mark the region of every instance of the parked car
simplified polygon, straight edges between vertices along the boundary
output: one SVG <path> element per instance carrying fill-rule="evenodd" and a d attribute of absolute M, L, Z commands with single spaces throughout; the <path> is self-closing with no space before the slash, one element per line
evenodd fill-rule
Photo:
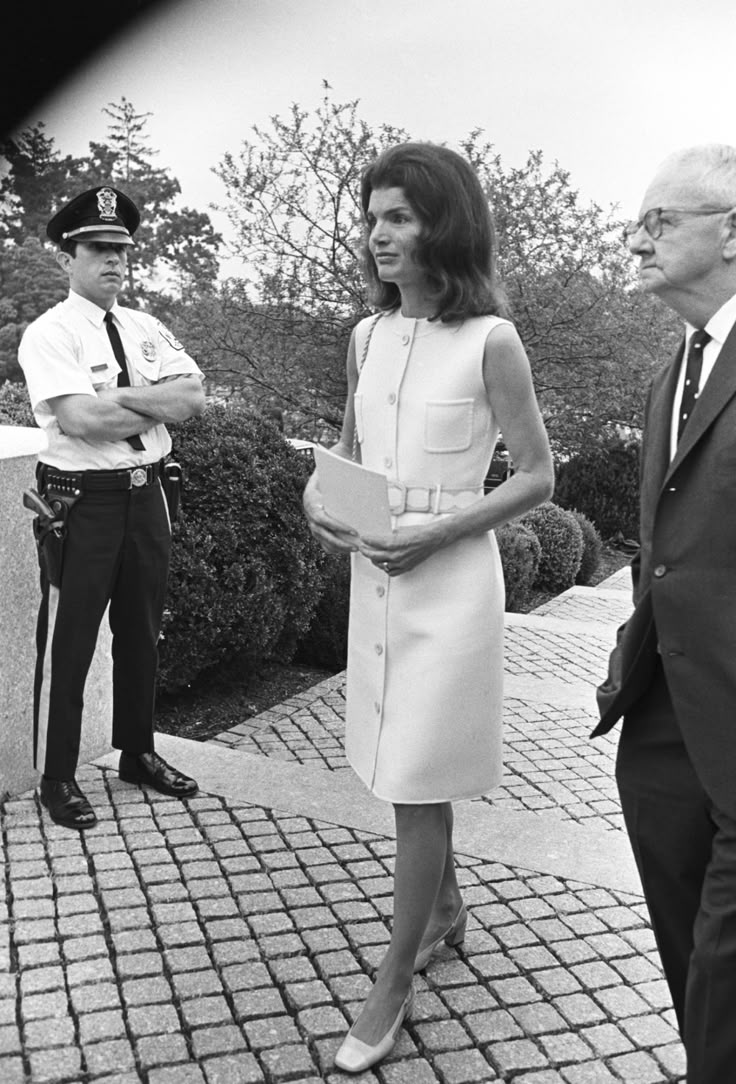
<path fill-rule="evenodd" d="M 315 444 L 311 441 L 295 438 L 286 438 L 288 442 L 299 454 L 304 456 L 309 459 L 312 465 L 314 465 L 314 455 L 313 451 Z"/>
<path fill-rule="evenodd" d="M 484 491 L 488 492 L 495 488 L 513 474 L 514 470 L 510 454 L 503 441 L 499 436 L 484 482 Z"/>

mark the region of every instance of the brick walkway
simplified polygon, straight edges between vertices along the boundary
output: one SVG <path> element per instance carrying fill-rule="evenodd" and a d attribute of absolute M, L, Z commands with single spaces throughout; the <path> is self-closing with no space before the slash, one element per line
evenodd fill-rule
<path fill-rule="evenodd" d="M 203 784 L 199 797 L 183 803 L 120 783 L 111 755 L 81 769 L 79 779 L 101 818 L 97 829 L 81 835 L 54 826 L 32 792 L 7 801 L 1 813 L 6 876 L 0 901 L 0 1084 L 259 1084 L 348 1080 L 333 1067 L 334 1052 L 363 999 L 388 939 L 394 849 L 390 809 L 368 796 L 345 763 L 343 744 L 344 676 L 339 675 L 203 744 L 159 735 L 158 749 Z M 507 615 L 506 770 L 503 784 L 491 797 L 457 806 L 457 850 L 470 922 L 462 950 L 442 950 L 416 982 L 416 1009 L 388 1060 L 359 1079 L 391 1084 L 471 1084 L 493 1080 L 522 1084 L 652 1084 L 683 1080 L 683 1054 L 619 813 L 612 766 L 616 738 L 588 741 L 595 718 L 593 687 L 602 675 L 615 628 L 628 615 L 628 579 L 621 573 L 596 589 L 575 588 L 530 616 Z"/>

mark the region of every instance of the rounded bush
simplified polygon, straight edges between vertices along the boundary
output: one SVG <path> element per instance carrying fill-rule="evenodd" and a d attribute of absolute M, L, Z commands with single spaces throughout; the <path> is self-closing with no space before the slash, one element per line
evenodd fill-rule
<path fill-rule="evenodd" d="M 32 427 L 36 425 L 25 384 L 7 381 L 0 386 L 0 424 L 4 424 L 17 426 Z"/>
<path fill-rule="evenodd" d="M 532 530 L 518 521 L 513 521 L 502 526 L 495 532 L 503 568 L 506 594 L 506 611 L 511 612 L 518 612 L 528 599 L 537 576 L 541 554 L 540 542 Z"/>
<path fill-rule="evenodd" d="M 558 593 L 573 586 L 580 566 L 583 552 L 583 533 L 578 521 L 570 512 L 551 502 L 545 502 L 520 517 L 520 522 L 534 532 L 541 546 L 541 554 L 538 571 L 533 586 L 540 590 Z"/>
<path fill-rule="evenodd" d="M 349 555 L 334 554 L 324 556 L 323 574 L 325 586 L 306 634 L 300 639 L 296 649 L 295 660 L 304 664 L 336 672 L 344 669 L 347 663 L 347 652 L 351 565 Z"/>
<path fill-rule="evenodd" d="M 182 464 L 185 478 L 180 519 L 174 527 L 167 611 L 160 648 L 160 688 L 171 693 L 192 682 L 200 673 L 236 658 L 242 666 L 244 683 L 263 660 L 291 661 L 298 640 L 310 623 L 324 586 L 322 553 L 310 535 L 302 511 L 301 495 L 311 466 L 291 448 L 274 426 L 243 406 L 209 406 L 202 417 L 171 427 L 174 455 Z"/>
<path fill-rule="evenodd" d="M 583 551 L 580 566 L 574 583 L 580 585 L 588 585 L 600 567 L 602 554 L 602 539 L 592 522 L 582 513 L 575 509 L 571 509 L 570 514 L 574 516 L 581 528 L 583 537 Z"/>
<path fill-rule="evenodd" d="M 604 539 L 622 533 L 626 538 L 639 539 L 639 473 L 640 443 L 635 440 L 623 440 L 618 437 L 608 437 L 556 467 L 555 502 L 565 509 L 577 509 L 590 519 Z"/>

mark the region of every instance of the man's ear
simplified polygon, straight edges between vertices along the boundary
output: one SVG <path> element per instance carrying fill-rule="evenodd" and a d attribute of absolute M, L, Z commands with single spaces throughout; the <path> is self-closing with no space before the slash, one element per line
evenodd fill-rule
<path fill-rule="evenodd" d="M 728 213 L 726 220 L 725 227 L 726 234 L 723 249 L 723 253 L 724 259 L 731 261 L 736 259 L 736 207 Z"/>
<path fill-rule="evenodd" d="M 68 272 L 70 262 L 72 258 L 70 254 L 60 250 L 56 254 L 56 260 L 60 267 L 66 272 Z"/>

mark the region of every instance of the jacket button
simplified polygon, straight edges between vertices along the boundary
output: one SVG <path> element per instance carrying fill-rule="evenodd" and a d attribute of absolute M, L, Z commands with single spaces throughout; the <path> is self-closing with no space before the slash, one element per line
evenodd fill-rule
<path fill-rule="evenodd" d="M 668 571 L 666 565 L 657 565 L 653 571 L 653 575 L 657 578 L 662 578 Z"/>

